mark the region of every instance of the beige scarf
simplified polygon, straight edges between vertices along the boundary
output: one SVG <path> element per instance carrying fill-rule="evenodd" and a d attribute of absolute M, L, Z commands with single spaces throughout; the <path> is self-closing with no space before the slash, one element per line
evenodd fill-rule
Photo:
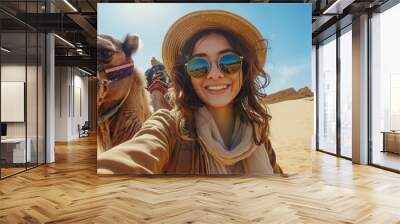
<path fill-rule="evenodd" d="M 226 166 L 231 166 L 239 162 L 243 162 L 243 166 L 245 174 L 252 175 L 264 175 L 273 174 L 273 170 L 264 144 L 256 145 L 253 138 L 253 129 L 250 123 L 241 123 L 238 115 L 236 118 L 230 148 L 226 146 L 216 124 L 216 122 L 205 106 L 196 111 L 195 116 L 196 124 L 196 128 L 200 143 L 205 151 L 205 161 L 208 174 L 232 174 L 232 171 Z"/>

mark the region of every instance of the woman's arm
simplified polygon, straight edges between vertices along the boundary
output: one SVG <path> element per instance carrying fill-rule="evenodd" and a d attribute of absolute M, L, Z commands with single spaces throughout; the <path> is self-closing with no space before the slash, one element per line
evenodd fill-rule
<path fill-rule="evenodd" d="M 175 145 L 176 141 L 175 121 L 170 111 L 163 109 L 154 113 L 142 126 L 132 139 L 114 147 L 98 156 L 97 167 L 98 174 L 159 174 L 163 172 L 163 168 L 168 163 L 172 151 Z"/>

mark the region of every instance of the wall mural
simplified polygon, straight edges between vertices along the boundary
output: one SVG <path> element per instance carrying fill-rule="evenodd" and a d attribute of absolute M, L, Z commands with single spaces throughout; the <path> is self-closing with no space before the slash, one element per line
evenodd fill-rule
<path fill-rule="evenodd" d="M 133 175 L 164 174 L 193 175 L 271 175 L 284 176 L 301 172 L 311 172 L 311 158 L 302 158 L 305 164 L 293 164 L 299 150 L 310 150 L 313 130 L 313 93 L 311 87 L 311 4 L 234 4 L 230 3 L 184 4 L 118 4 L 104 3 L 98 5 L 98 62 L 97 83 L 98 130 L 97 169 L 98 174 L 129 174 Z"/>

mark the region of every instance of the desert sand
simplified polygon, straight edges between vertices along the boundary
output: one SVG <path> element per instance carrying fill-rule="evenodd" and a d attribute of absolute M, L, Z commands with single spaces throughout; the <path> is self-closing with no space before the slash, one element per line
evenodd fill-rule
<path fill-rule="evenodd" d="M 314 126 L 313 121 L 313 97 L 301 98 L 303 99 L 290 100 L 272 104 L 268 104 L 269 109 L 272 119 L 270 125 L 270 137 L 272 145 L 276 152 L 278 162 L 285 172 L 290 174 L 301 173 L 312 173 L 312 164 L 311 151 L 313 130 Z M 303 161 L 300 165 L 297 161 Z"/>

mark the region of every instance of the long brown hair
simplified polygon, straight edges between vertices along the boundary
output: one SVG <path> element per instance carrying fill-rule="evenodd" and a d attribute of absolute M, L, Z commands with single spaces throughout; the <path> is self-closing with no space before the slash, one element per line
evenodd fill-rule
<path fill-rule="evenodd" d="M 219 29 L 207 29 L 197 33 L 190 38 L 183 47 L 181 52 L 174 63 L 173 70 L 171 75 L 172 87 L 170 98 L 172 104 L 178 116 L 176 127 L 181 138 L 189 140 L 193 140 L 196 136 L 194 117 L 194 113 L 196 109 L 204 105 L 204 104 L 197 95 L 192 85 L 190 77 L 186 72 L 185 68 L 185 64 L 191 57 L 195 45 L 201 38 L 210 34 L 216 34 L 221 35 L 226 38 L 231 47 L 244 58 L 242 67 L 243 75 L 243 83 L 239 93 L 233 101 L 235 113 L 239 114 L 241 120 L 249 121 L 253 126 L 254 132 L 256 127 L 254 124 L 258 125 L 258 130 L 261 134 L 259 140 L 255 134 L 253 137 L 257 145 L 261 144 L 265 142 L 269 132 L 269 121 L 271 117 L 268 112 L 268 107 L 261 101 L 265 95 L 262 91 L 269 83 L 270 80 L 268 75 L 259 64 L 256 51 L 259 50 L 244 41 L 241 41 L 238 37 L 227 31 Z M 260 49 L 265 51 L 267 49 Z"/>

